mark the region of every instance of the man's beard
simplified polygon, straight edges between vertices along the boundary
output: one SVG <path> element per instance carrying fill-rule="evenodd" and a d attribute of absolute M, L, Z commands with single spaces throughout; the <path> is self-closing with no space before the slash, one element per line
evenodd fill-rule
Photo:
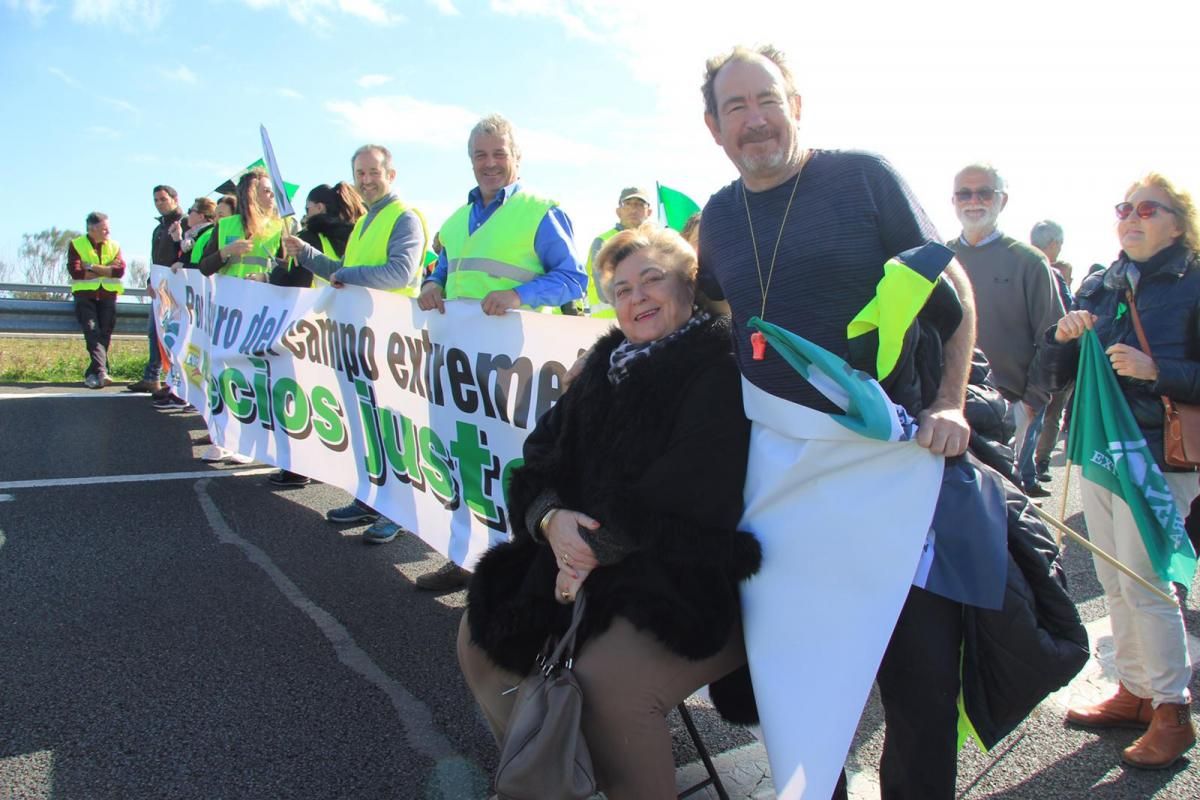
<path fill-rule="evenodd" d="M 779 147 L 769 152 L 752 155 L 743 151 L 738 165 L 743 173 L 753 176 L 760 176 L 773 174 L 780 171 L 786 167 L 798 164 L 800 159 L 800 149 L 795 138 L 785 145 L 781 140 Z"/>

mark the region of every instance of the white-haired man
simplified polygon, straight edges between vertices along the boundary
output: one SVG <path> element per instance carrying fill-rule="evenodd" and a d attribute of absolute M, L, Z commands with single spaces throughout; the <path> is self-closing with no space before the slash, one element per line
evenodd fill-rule
<path fill-rule="evenodd" d="M 468 192 L 468 202 L 449 217 L 437 234 L 442 246 L 435 269 L 422 286 L 418 301 L 421 310 L 445 312 L 446 301 L 465 300 L 478 301 L 485 314 L 498 316 L 519 308 L 558 308 L 583 298 L 588 282 L 574 242 L 572 222 L 556 202 L 524 187 L 519 176 L 521 153 L 510 121 L 495 113 L 480 120 L 470 132 L 467 147 L 477 185 Z M 447 591 L 465 586 L 470 574 L 452 562 L 437 571 L 417 578 L 417 587 L 432 591 Z"/>
<path fill-rule="evenodd" d="M 1037 341 L 1066 312 L 1044 254 L 1030 246 L 1002 233 L 997 222 L 1009 199 L 1003 176 L 991 164 L 975 163 L 962 168 L 955 177 L 952 201 L 963 229 L 959 237 L 947 242 L 968 274 L 978 299 L 977 326 L 978 345 L 989 360 L 995 385 L 1013 405 L 1016 426 L 1015 447 L 1018 471 L 1026 493 L 1033 498 L 1047 497 L 1050 493 L 1038 483 L 1034 467 L 1034 455 L 1045 409 L 1051 394 L 1029 379 Z"/>

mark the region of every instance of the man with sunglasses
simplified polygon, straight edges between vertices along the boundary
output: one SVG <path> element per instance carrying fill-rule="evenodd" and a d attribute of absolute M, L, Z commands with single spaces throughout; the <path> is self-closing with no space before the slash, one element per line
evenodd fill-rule
<path fill-rule="evenodd" d="M 1016 425 L 1015 448 L 1018 470 L 1026 493 L 1035 499 L 1051 495 L 1037 480 L 1034 455 L 1050 393 L 1030 380 L 1030 370 L 1039 336 L 1066 313 L 1045 256 L 1034 248 L 1000 232 L 997 221 L 1009 198 L 1001 174 L 990 164 L 978 163 L 965 166 L 955 177 L 952 201 L 963 228 L 960 236 L 948 243 L 971 280 L 977 300 L 977 344 L 989 359 L 996 388 L 1013 404 Z"/>

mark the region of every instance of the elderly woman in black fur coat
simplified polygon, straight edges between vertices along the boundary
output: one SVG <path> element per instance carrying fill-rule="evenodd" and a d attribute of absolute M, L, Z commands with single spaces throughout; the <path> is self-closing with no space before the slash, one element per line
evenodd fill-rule
<path fill-rule="evenodd" d="M 726 322 L 694 308 L 696 253 L 673 231 L 644 226 L 615 235 L 598 255 L 598 274 L 616 308 L 619 328 L 602 337 L 592 349 L 581 372 L 559 403 L 542 417 L 524 445 L 525 464 L 513 474 L 509 498 L 514 524 L 514 540 L 491 549 L 479 562 L 471 582 L 457 649 L 462 670 L 498 741 L 502 742 L 516 692 L 506 693 L 528 673 L 547 636 L 566 627 L 577 591 L 585 587 L 587 601 L 574 670 L 584 690 L 583 729 L 601 787 L 610 799 L 675 797 L 674 765 L 666 713 L 697 689 L 745 665 L 737 583 L 757 570 L 761 556 L 756 539 L 738 531 L 749 434 Z"/>

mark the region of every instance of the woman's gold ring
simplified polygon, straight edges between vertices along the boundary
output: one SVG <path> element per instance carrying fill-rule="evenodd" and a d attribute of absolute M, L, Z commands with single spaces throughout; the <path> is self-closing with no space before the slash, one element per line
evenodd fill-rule
<path fill-rule="evenodd" d="M 560 593 L 563 600 L 565 601 L 570 599 L 570 592 L 565 590 Z"/>
<path fill-rule="evenodd" d="M 571 566 L 570 558 L 568 554 L 564 553 L 561 558 L 562 562 L 565 566 Z"/>

